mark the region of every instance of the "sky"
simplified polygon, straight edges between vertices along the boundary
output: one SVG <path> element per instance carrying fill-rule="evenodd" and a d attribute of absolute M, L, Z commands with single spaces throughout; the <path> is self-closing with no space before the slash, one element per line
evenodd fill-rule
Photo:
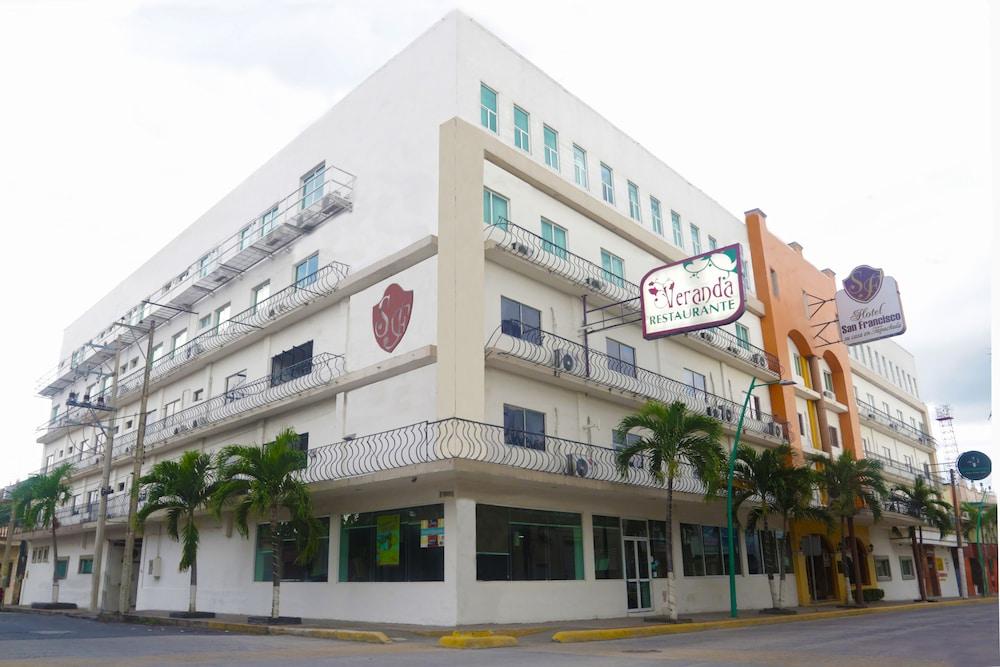
<path fill-rule="evenodd" d="M 360 82 L 454 7 L 464 10 L 737 216 L 754 207 L 766 211 L 770 230 L 804 246 L 806 259 L 843 277 L 858 263 L 879 266 L 899 282 L 909 331 L 895 340 L 916 354 L 923 399 L 952 405 L 959 448 L 992 450 L 990 363 L 992 243 L 995 226 L 991 153 L 991 16 L 986 1 L 693 2 L 522 2 L 214 0 L 64 2 L 0 0 L 0 193 L 4 200 L 7 258 L 0 266 L 10 309 L 0 342 L 8 352 L 6 381 L 0 384 L 8 435 L 0 446 L 0 485 L 22 477 L 42 465 L 36 427 L 48 418 L 49 402 L 34 395 L 35 380 L 56 364 L 63 328 Z"/>

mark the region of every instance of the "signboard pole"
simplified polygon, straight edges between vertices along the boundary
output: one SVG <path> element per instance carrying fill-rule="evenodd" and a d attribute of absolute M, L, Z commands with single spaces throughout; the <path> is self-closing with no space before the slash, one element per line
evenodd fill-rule
<path fill-rule="evenodd" d="M 982 498 L 979 504 L 979 511 L 977 517 L 977 549 L 981 573 L 982 586 L 981 587 L 981 593 L 982 597 L 987 597 L 991 588 L 982 545 L 982 519 L 985 508 L 985 501 L 989 490 L 984 489 Z"/>
<path fill-rule="evenodd" d="M 949 472 L 956 526 L 956 538 L 958 554 L 958 590 L 960 598 L 967 598 L 969 594 L 966 580 L 965 557 L 962 538 L 961 517 L 961 512 L 958 500 L 956 476 L 953 467 Z"/>

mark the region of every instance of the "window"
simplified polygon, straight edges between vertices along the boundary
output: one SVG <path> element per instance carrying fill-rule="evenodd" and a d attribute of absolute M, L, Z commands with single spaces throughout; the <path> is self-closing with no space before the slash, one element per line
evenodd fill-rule
<path fill-rule="evenodd" d="M 595 579 L 623 579 L 622 539 L 620 519 L 616 517 L 609 517 L 594 515 L 592 519 L 593 523 L 593 531 L 595 574 Z"/>
<path fill-rule="evenodd" d="M 908 470 L 913 470 L 913 460 L 912 456 L 904 454 L 903 456 L 904 462 Z"/>
<path fill-rule="evenodd" d="M 585 150 L 574 144 L 573 148 L 574 164 L 574 177 L 576 184 L 586 189 L 589 188 L 589 184 L 587 164 L 587 155 Z"/>
<path fill-rule="evenodd" d="M 583 580 L 582 522 L 580 514 L 493 506 L 476 504 L 476 523 L 477 579 L 483 581 Z"/>
<path fill-rule="evenodd" d="M 793 369 L 796 375 L 803 378 L 802 365 L 802 357 L 797 353 L 793 353 Z"/>
<path fill-rule="evenodd" d="M 692 396 L 699 396 L 705 400 L 707 397 L 707 391 L 706 376 L 684 367 L 683 372 L 685 384 L 691 387 L 690 392 Z"/>
<path fill-rule="evenodd" d="M 617 429 L 612 429 L 612 446 L 615 451 L 623 450 L 627 447 L 635 444 L 641 440 L 641 436 L 637 434 L 627 432 Z M 629 467 L 642 470 L 645 466 L 645 456 L 641 454 L 631 457 L 629 463 Z"/>
<path fill-rule="evenodd" d="M 718 243 L 715 237 L 708 235 L 708 246 L 710 250 L 718 249 Z"/>
<path fill-rule="evenodd" d="M 193 391 L 192 398 L 193 402 L 197 402 L 203 399 L 204 393 L 204 389 L 198 389 Z"/>
<path fill-rule="evenodd" d="M 692 249 L 693 254 L 698 254 L 702 252 L 701 240 L 700 235 L 700 231 L 698 227 L 692 223 L 689 227 L 691 237 Z"/>
<path fill-rule="evenodd" d="M 274 387 L 300 377 L 306 376 L 312 372 L 313 341 L 308 341 L 272 357 L 271 377 L 270 386 Z"/>
<path fill-rule="evenodd" d="M 165 419 L 173 416 L 177 411 L 180 405 L 180 401 L 179 399 L 165 404 L 163 408 L 163 418 Z"/>
<path fill-rule="evenodd" d="M 652 196 L 650 197 L 651 213 L 651 223 L 653 232 L 661 236 L 663 235 L 663 228 L 661 206 L 659 200 Z"/>
<path fill-rule="evenodd" d="M 827 371 L 823 371 L 823 377 L 824 389 L 830 393 L 834 393 L 833 382 L 832 374 Z"/>
<path fill-rule="evenodd" d="M 605 340 L 608 357 L 608 364 L 609 370 L 627 375 L 632 377 L 636 377 L 636 365 L 635 348 L 619 342 L 609 338 Z"/>
<path fill-rule="evenodd" d="M 280 552 L 282 581 L 323 582 L 328 581 L 329 547 L 329 532 L 330 520 L 328 516 L 316 519 L 320 525 L 318 541 L 320 546 L 312 560 L 304 564 L 298 564 L 298 550 L 294 533 L 290 524 L 285 522 L 279 523 L 278 532 L 280 539 Z M 269 524 L 259 524 L 257 528 L 254 565 L 254 582 L 272 582 L 272 554 Z"/>
<path fill-rule="evenodd" d="M 226 327 L 222 326 L 227 323 L 230 318 L 230 313 L 231 309 L 229 303 L 228 303 L 216 309 L 215 314 L 215 320 L 217 332 L 222 332 Z"/>
<path fill-rule="evenodd" d="M 545 164 L 557 171 L 560 170 L 558 146 L 558 132 L 545 125 L 543 128 L 544 154 Z"/>
<path fill-rule="evenodd" d="M 516 147 L 521 149 L 526 152 L 530 152 L 529 114 L 518 106 L 514 106 L 513 110 L 514 124 L 514 142 Z"/>
<path fill-rule="evenodd" d="M 172 347 L 171 349 L 172 353 L 177 351 L 184 346 L 187 342 L 187 338 L 188 334 L 187 329 L 176 334 L 172 338 Z"/>
<path fill-rule="evenodd" d="M 497 134 L 497 94 L 495 91 L 484 84 L 481 84 L 481 125 L 491 131 Z"/>
<path fill-rule="evenodd" d="M 490 225 L 495 225 L 505 229 L 509 218 L 509 200 L 505 197 L 494 192 L 488 189 L 484 188 L 483 195 L 483 223 Z"/>
<path fill-rule="evenodd" d="M 562 259 L 567 259 L 567 234 L 565 229 L 542 217 L 541 224 L 542 237 L 544 241 L 543 246 L 543 251 L 553 254 Z"/>
<path fill-rule="evenodd" d="M 868 405 L 873 411 L 875 408 L 875 400 L 873 395 L 869 393 L 866 396 L 868 400 Z"/>
<path fill-rule="evenodd" d="M 444 547 L 445 533 L 443 504 L 422 506 L 343 515 L 341 529 L 339 577 L 340 582 L 407 582 L 444 580 Z"/>
<path fill-rule="evenodd" d="M 749 333 L 748 328 L 742 324 L 737 322 L 735 325 L 735 331 L 739 346 L 745 350 L 750 350 Z"/>
<path fill-rule="evenodd" d="M 641 222 L 641 209 L 639 201 L 639 194 L 638 187 L 630 181 L 628 181 L 627 185 L 629 205 L 629 214 L 632 219 L 638 222 Z"/>
<path fill-rule="evenodd" d="M 747 551 L 748 571 L 749 575 L 762 574 L 779 574 L 777 555 L 779 551 L 778 543 L 783 544 L 785 557 L 784 568 L 786 573 L 794 572 L 794 563 L 789 542 L 785 539 L 778 538 L 776 531 L 753 530 L 745 529 L 745 539 Z"/>
<path fill-rule="evenodd" d="M 159 343 L 153 347 L 152 354 L 152 360 L 155 362 L 163 356 L 164 352 L 164 343 Z M 91 394 L 94 386 L 92 385 L 88 390 L 87 395 Z"/>
<path fill-rule="evenodd" d="M 278 215 L 278 205 L 276 204 L 269 210 L 262 214 L 260 218 L 261 230 L 261 236 L 267 236 L 272 230 Z"/>
<path fill-rule="evenodd" d="M 606 281 L 619 287 L 624 287 L 624 274 L 623 259 L 603 249 L 601 251 L 601 258 L 603 269 L 603 276 Z"/>
<path fill-rule="evenodd" d="M 827 427 L 829 428 L 830 443 L 832 447 L 840 447 L 839 435 L 837 427 L 831 425 Z"/>
<path fill-rule="evenodd" d="M 501 329 L 502 333 L 539 345 L 542 343 L 542 338 L 540 324 L 540 311 L 505 297 L 501 297 Z"/>
<path fill-rule="evenodd" d="M 317 278 L 316 273 L 318 269 L 318 254 L 315 254 L 299 263 L 295 267 L 295 282 L 296 288 L 303 288 L 315 282 Z"/>
<path fill-rule="evenodd" d="M 545 414 L 540 412 L 505 404 L 503 409 L 504 413 L 504 440 L 505 444 L 524 447 L 537 450 L 545 451 Z"/>
<path fill-rule="evenodd" d="M 671 211 L 671 216 L 673 237 L 673 241 L 676 246 L 680 248 L 684 248 L 681 220 L 680 216 L 676 211 Z"/>
<path fill-rule="evenodd" d="M 301 208 L 306 208 L 321 199 L 323 194 L 324 184 L 325 163 L 321 163 L 301 177 L 302 191 L 302 197 Z"/>
<path fill-rule="evenodd" d="M 93 556 L 81 556 L 78 561 L 78 574 L 92 574 L 93 568 Z"/>
<path fill-rule="evenodd" d="M 62 580 L 67 579 L 69 559 L 68 557 L 59 557 L 55 564 L 55 578 Z"/>
<path fill-rule="evenodd" d="M 612 169 L 602 162 L 600 166 L 601 172 L 602 190 L 602 194 L 604 201 L 612 205 L 615 203 L 614 195 L 613 174 Z"/>
<path fill-rule="evenodd" d="M 914 562 L 911 556 L 900 556 L 899 559 L 900 571 L 901 579 L 906 580 L 914 579 L 915 577 Z"/>
<path fill-rule="evenodd" d="M 681 523 L 681 532 L 683 572 L 684 576 L 711 576 L 728 574 L 728 541 L 725 528 Z M 740 562 L 737 544 L 736 562 Z"/>
<path fill-rule="evenodd" d="M 891 451 L 889 447 L 883 446 L 882 449 L 882 454 L 885 459 L 889 461 L 892 461 L 892 456 Z"/>
<path fill-rule="evenodd" d="M 890 416 L 890 408 L 888 403 L 884 401 L 883 402 L 882 404 L 883 408 L 883 412 L 886 417 Z"/>
<path fill-rule="evenodd" d="M 776 272 L 772 267 L 769 271 L 770 275 L 772 290 L 774 296 L 780 296 L 779 286 L 778 281 L 778 277 Z"/>
<path fill-rule="evenodd" d="M 876 577 L 877 581 L 892 581 L 892 576 L 891 571 L 890 558 L 883 556 L 874 556 L 874 560 Z"/>
<path fill-rule="evenodd" d="M 254 241 L 254 228 L 252 224 L 240 230 L 240 250 L 243 250 L 250 246 Z"/>
<path fill-rule="evenodd" d="M 59 408 L 60 408 L 59 404 L 54 404 L 50 411 L 50 422 L 55 422 L 59 415 Z"/>
<path fill-rule="evenodd" d="M 199 277 L 203 278 L 209 275 L 213 269 L 217 251 L 214 249 L 202 257 L 199 261 Z M 141 312 L 136 310 L 136 314 L 141 316 Z M 133 322 L 131 323 L 135 324 L 138 322 Z M 137 321 L 140 318 L 136 318 Z"/>
<path fill-rule="evenodd" d="M 253 312 L 256 313 L 259 305 L 265 301 L 270 297 L 270 282 L 268 281 L 252 289 L 251 302 Z"/>
<path fill-rule="evenodd" d="M 198 323 L 199 329 L 205 329 L 211 326 L 212 322 L 212 315 L 208 314 L 200 318 Z"/>
<path fill-rule="evenodd" d="M 42 546 L 33 548 L 32 553 L 32 563 L 43 562 L 48 562 L 49 548 L 48 546 Z"/>
<path fill-rule="evenodd" d="M 807 440 L 809 439 L 805 424 L 804 418 L 802 413 L 796 412 L 797 416 L 800 434 Z"/>
<path fill-rule="evenodd" d="M 873 452 L 870 442 L 867 438 L 862 438 L 863 444 L 863 448 L 866 453 L 871 452 Z"/>
<path fill-rule="evenodd" d="M 243 398 L 245 393 L 241 388 L 246 382 L 247 377 L 245 369 L 226 378 L 225 395 L 225 403 L 232 402 Z"/>

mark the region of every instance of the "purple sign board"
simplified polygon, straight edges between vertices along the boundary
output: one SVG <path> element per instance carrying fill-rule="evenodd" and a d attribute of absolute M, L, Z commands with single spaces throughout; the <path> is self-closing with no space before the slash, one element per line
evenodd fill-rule
<path fill-rule="evenodd" d="M 838 291 L 835 297 L 838 313 L 838 323 L 842 341 L 848 345 L 855 345 L 899 335 L 907 331 L 897 284 L 894 278 L 885 276 L 883 270 L 862 264 L 855 268 L 843 282 L 843 289 Z"/>

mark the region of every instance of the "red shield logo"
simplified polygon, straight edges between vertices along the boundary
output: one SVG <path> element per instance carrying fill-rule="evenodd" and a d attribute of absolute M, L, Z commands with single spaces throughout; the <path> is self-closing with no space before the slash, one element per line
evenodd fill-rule
<path fill-rule="evenodd" d="M 372 309 L 373 334 L 379 346 L 384 350 L 391 353 L 398 345 L 406 332 L 411 317 L 413 300 L 413 291 L 406 291 L 400 285 L 393 283 L 387 287 L 382 298 Z"/>

